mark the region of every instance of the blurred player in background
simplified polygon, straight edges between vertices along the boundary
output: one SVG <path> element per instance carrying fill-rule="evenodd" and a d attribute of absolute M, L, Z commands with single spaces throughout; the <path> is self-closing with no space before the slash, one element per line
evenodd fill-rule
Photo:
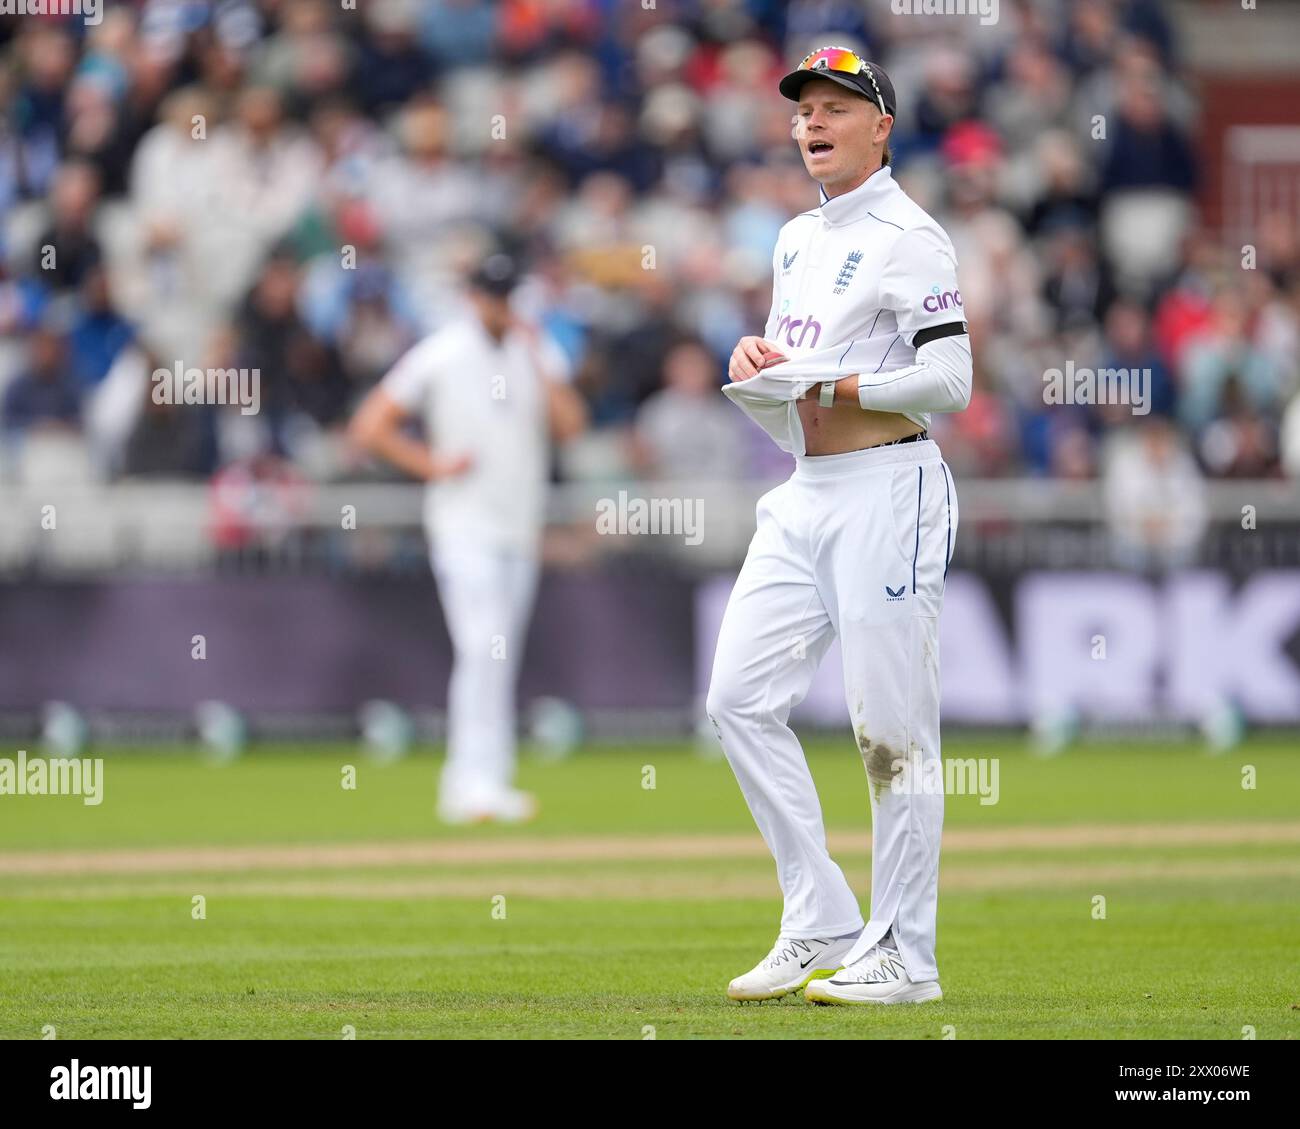
<path fill-rule="evenodd" d="M 799 105 L 795 133 L 807 170 L 822 185 L 820 208 L 797 216 L 782 228 L 775 251 L 773 301 L 764 337 L 743 337 L 732 354 L 727 392 L 797 459 L 794 475 L 758 502 L 758 527 L 723 618 L 707 707 L 757 824 L 775 857 L 785 903 L 780 934 L 768 957 L 729 985 L 729 996 L 742 1000 L 774 999 L 805 987 L 807 998 L 822 1003 L 915 1003 L 941 998 L 934 949 L 943 796 L 921 786 L 940 761 L 938 619 L 957 522 L 957 494 L 936 444 L 926 436 L 930 412 L 963 410 L 971 396 L 972 360 L 950 238 L 891 178 L 888 143 L 897 102 L 884 70 L 842 47 L 814 51 L 780 82 L 780 92 Z M 840 638 L 848 709 L 867 774 L 873 819 L 871 917 L 864 925 L 857 899 L 828 850 L 819 799 L 798 739 L 787 724 L 834 636 Z"/>
<path fill-rule="evenodd" d="M 447 757 L 440 782 L 437 814 L 448 823 L 527 821 L 537 812 L 534 797 L 513 787 L 515 767 L 515 687 L 537 583 L 552 439 L 565 442 L 586 428 L 586 406 L 569 384 L 568 360 L 556 344 L 515 313 L 509 299 L 519 280 L 518 263 L 509 254 L 491 254 L 470 277 L 468 294 L 474 313 L 448 324 L 407 351 L 358 408 L 349 432 L 360 446 L 428 485 L 425 515 L 431 561 L 454 652 L 449 692 Z M 411 414 L 423 419 L 426 441 L 413 438 L 402 427 Z"/>

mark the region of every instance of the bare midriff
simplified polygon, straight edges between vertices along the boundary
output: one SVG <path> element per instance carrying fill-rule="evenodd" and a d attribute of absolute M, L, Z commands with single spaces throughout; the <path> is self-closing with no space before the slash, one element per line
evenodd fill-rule
<path fill-rule="evenodd" d="M 837 403 L 831 407 L 822 407 L 815 398 L 817 393 L 815 389 L 797 405 L 804 435 L 806 454 L 814 456 L 845 453 L 889 442 L 918 433 L 924 429 L 901 414 L 866 410 L 853 404 Z"/>

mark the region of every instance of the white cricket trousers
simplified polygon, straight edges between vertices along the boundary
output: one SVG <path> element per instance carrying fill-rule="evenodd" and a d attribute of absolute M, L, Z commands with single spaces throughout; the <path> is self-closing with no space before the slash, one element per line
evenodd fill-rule
<path fill-rule="evenodd" d="M 430 555 L 440 601 L 453 647 L 453 660 L 448 696 L 447 756 L 441 777 L 440 799 L 453 802 L 490 802 L 512 786 L 516 760 L 516 718 L 515 689 L 537 585 L 538 565 L 536 555 L 484 546 L 440 546 L 436 541 Z"/>
<path fill-rule="evenodd" d="M 819 798 L 801 746 L 787 722 L 791 709 L 802 700 L 833 637 L 840 638 L 848 715 L 865 766 L 872 819 L 871 914 L 845 965 L 865 954 L 891 928 L 912 980 L 936 979 L 936 919 L 943 794 L 921 784 L 940 762 L 938 617 L 958 523 L 957 497 L 950 472 L 932 439 L 835 455 L 800 457 L 791 478 L 758 500 L 757 528 L 722 620 L 706 706 L 755 821 L 774 857 L 784 901 L 780 935 L 795 938 L 836 937 L 864 926 L 857 898 L 828 852 Z"/>

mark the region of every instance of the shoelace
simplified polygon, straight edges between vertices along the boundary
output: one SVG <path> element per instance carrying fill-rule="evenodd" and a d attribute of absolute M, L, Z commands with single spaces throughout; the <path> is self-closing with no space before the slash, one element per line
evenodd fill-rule
<path fill-rule="evenodd" d="M 882 983 L 892 980 L 902 979 L 905 975 L 905 968 L 899 950 L 877 944 L 860 959 L 846 969 L 847 978 L 860 983 Z"/>
<path fill-rule="evenodd" d="M 763 962 L 762 967 L 769 969 L 775 968 L 781 963 L 796 960 L 800 956 L 810 956 L 814 953 L 813 945 L 825 947 L 829 945 L 829 941 L 818 939 L 805 940 L 801 939 L 779 939 Z"/>

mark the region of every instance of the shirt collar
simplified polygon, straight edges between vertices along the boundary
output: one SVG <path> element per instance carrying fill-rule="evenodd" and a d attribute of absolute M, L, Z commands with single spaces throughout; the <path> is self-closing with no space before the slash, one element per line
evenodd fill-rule
<path fill-rule="evenodd" d="M 897 189 L 889 166 L 882 166 L 855 189 L 833 198 L 827 198 L 824 188 L 820 189 L 821 202 L 820 214 L 831 226 L 840 226 L 863 218 L 873 209 L 885 202 Z"/>

